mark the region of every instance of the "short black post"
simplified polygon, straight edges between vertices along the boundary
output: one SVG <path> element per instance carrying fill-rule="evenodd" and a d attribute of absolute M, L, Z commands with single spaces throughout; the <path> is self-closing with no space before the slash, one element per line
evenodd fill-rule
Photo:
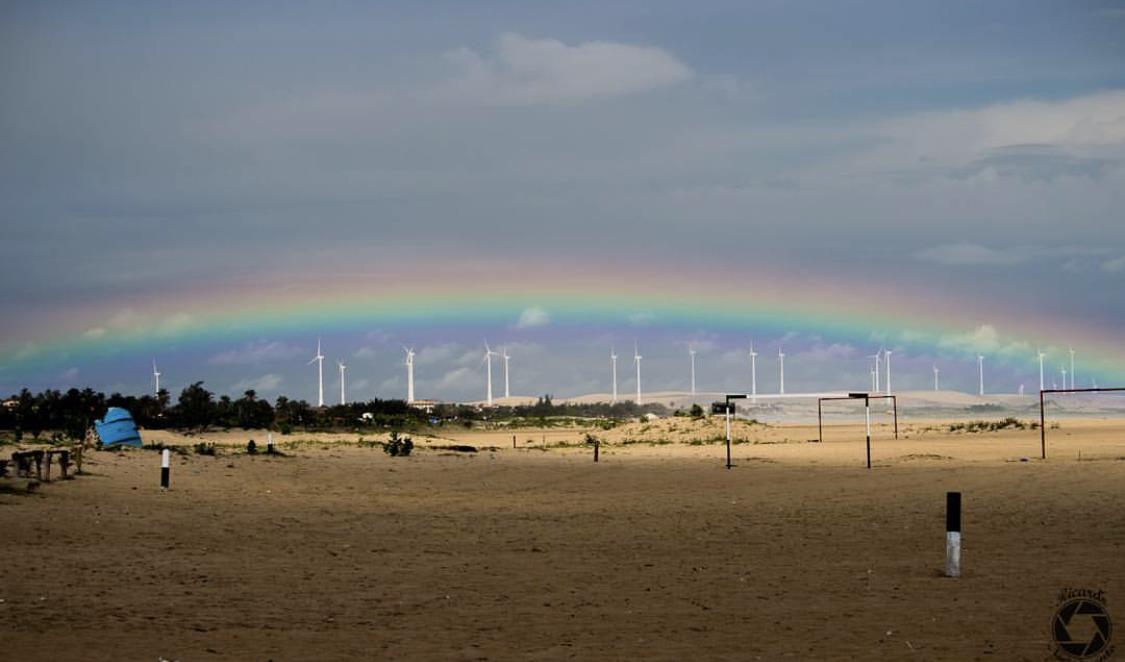
<path fill-rule="evenodd" d="M 161 460 L 161 488 L 165 490 L 169 488 L 170 478 L 170 451 L 167 449 L 163 449 Z"/>
<path fill-rule="evenodd" d="M 961 573 L 961 492 L 947 492 L 946 505 L 946 531 L 947 535 L 946 546 L 946 577 L 959 577 Z"/>
<path fill-rule="evenodd" d="M 600 440 L 594 437 L 594 462 L 597 463 L 599 462 Z"/>
<path fill-rule="evenodd" d="M 895 439 L 898 440 L 899 438 L 898 424 L 897 407 L 897 396 L 891 396 L 893 406 L 894 418 L 894 429 Z"/>
<path fill-rule="evenodd" d="M 516 435 L 512 435 L 512 445 L 513 449 L 516 449 L 517 447 Z"/>
<path fill-rule="evenodd" d="M 268 432 L 267 441 L 267 455 L 273 455 L 275 452 L 272 434 L 272 432 Z"/>
<path fill-rule="evenodd" d="M 865 416 L 866 438 L 866 465 L 869 470 L 871 467 L 871 430 L 870 407 L 870 398 L 865 395 Z"/>

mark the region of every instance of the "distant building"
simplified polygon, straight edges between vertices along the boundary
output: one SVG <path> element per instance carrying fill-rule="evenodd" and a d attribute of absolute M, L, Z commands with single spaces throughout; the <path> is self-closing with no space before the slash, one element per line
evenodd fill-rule
<path fill-rule="evenodd" d="M 434 409 L 441 402 L 434 400 L 421 400 L 417 399 L 408 405 L 410 406 L 419 409 L 428 413 L 432 413 Z"/>

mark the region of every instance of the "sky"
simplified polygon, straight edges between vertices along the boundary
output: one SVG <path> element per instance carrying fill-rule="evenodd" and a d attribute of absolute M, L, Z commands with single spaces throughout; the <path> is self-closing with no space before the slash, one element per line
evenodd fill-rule
<path fill-rule="evenodd" d="M 1048 387 L 1076 349 L 1079 386 L 1125 382 L 1125 2 L 1120 1 L 1028 2 L 345 2 L 319 3 L 8 2 L 0 6 L 0 258 L 0 393 L 76 386 L 135 393 L 150 391 L 153 357 L 172 393 L 197 380 L 218 392 L 316 398 L 315 343 L 323 338 L 329 394 L 338 394 L 337 360 L 347 364 L 350 398 L 404 397 L 403 345 L 415 347 L 418 397 L 472 401 L 484 397 L 483 342 L 510 348 L 513 394 L 563 396 L 610 390 L 609 351 L 617 348 L 621 392 L 631 391 L 633 343 L 640 348 L 646 389 L 687 389 L 689 347 L 696 348 L 700 390 L 745 390 L 749 380 L 748 343 L 758 347 L 759 390 L 777 389 L 777 349 L 785 348 L 787 391 L 869 387 L 871 354 L 891 348 L 896 388 L 932 388 L 935 364 L 946 388 L 976 390 L 978 355 L 985 355 L 990 392 L 1038 389 L 1037 348 L 1047 352 Z"/>

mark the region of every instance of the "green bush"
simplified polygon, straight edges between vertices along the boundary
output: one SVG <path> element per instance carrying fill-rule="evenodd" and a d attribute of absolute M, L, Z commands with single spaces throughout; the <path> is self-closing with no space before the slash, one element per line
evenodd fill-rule
<path fill-rule="evenodd" d="M 398 432 L 390 432 L 388 443 L 383 444 L 383 451 L 393 457 L 403 457 L 411 455 L 414 445 L 411 437 L 401 437 Z"/>

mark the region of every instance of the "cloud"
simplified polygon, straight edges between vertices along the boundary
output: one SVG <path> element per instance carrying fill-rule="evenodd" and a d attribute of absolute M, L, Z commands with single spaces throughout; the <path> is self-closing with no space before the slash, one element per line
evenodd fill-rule
<path fill-rule="evenodd" d="M 952 170 L 951 175 L 958 179 L 1014 177 L 1026 182 L 1050 182 L 1062 176 L 1100 178 L 1118 161 L 1105 158 L 1079 156 L 1053 145 L 1011 145 L 990 150 L 987 155 L 977 159 L 965 166 Z"/>
<path fill-rule="evenodd" d="M 275 341 L 249 342 L 242 347 L 226 351 L 212 356 L 208 359 L 208 363 L 214 365 L 252 365 L 270 362 L 290 360 L 303 355 L 307 350 L 299 346 Z M 311 358 L 312 352 L 308 352 Z"/>
<path fill-rule="evenodd" d="M 230 388 L 233 393 L 240 393 L 248 390 L 263 391 L 276 391 L 284 381 L 281 375 L 274 373 L 270 373 L 258 377 L 241 380 L 232 384 Z"/>
<path fill-rule="evenodd" d="M 999 343 L 999 335 L 995 327 L 989 324 L 984 324 L 971 331 L 957 334 L 948 334 L 939 338 L 938 345 L 943 349 L 967 353 L 994 351 Z"/>
<path fill-rule="evenodd" d="M 73 382 L 77 380 L 79 376 L 79 369 L 76 367 L 71 367 L 60 374 L 59 379 L 68 382 Z"/>
<path fill-rule="evenodd" d="M 447 54 L 447 59 L 460 69 L 460 75 L 442 88 L 445 93 L 484 104 L 510 105 L 571 104 L 595 99 L 629 95 L 685 81 L 693 76 L 692 70 L 671 54 L 659 48 L 602 41 L 583 42 L 572 46 L 553 39 L 531 39 L 512 32 L 500 36 L 492 52 L 482 54 L 469 49 L 461 49 Z"/>
<path fill-rule="evenodd" d="M 946 244 L 932 247 L 916 252 L 915 257 L 921 260 L 951 266 L 1002 266 L 1016 264 L 1024 261 L 1028 258 L 1026 254 L 1017 250 L 1000 250 L 977 244 L 961 243 L 963 244 Z"/>
<path fill-rule="evenodd" d="M 1055 259 L 1065 257 L 1078 257 L 1104 255 L 1108 249 L 1086 246 L 1029 246 L 1025 245 L 996 248 L 974 243 L 955 243 L 938 245 L 917 251 L 913 254 L 916 259 L 949 266 L 1008 266 L 1025 263 L 1038 259 L 1045 258 Z"/>
<path fill-rule="evenodd" d="M 452 361 L 457 353 L 461 350 L 461 346 L 456 343 L 446 343 L 444 344 L 434 345 L 422 347 L 416 354 L 415 361 L 416 365 L 430 365 L 438 363 Z"/>
<path fill-rule="evenodd" d="M 855 358 L 857 353 L 855 347 L 846 343 L 822 343 L 818 342 L 806 349 L 799 351 L 795 354 L 795 358 L 805 359 L 824 362 L 845 360 Z"/>
<path fill-rule="evenodd" d="M 473 370 L 467 367 L 460 367 L 447 372 L 435 383 L 435 388 L 439 390 L 448 390 L 463 389 L 473 385 L 477 380 Z"/>
<path fill-rule="evenodd" d="M 536 306 L 527 308 L 521 312 L 516 323 L 516 328 L 521 329 L 545 326 L 549 323 L 550 318 L 546 310 L 540 307 Z"/>
<path fill-rule="evenodd" d="M 90 329 L 89 329 L 82 334 L 84 338 L 95 339 L 103 337 L 107 333 L 107 329 L 103 327 L 95 327 Z"/>
<path fill-rule="evenodd" d="M 352 355 L 354 358 L 361 359 L 370 360 L 375 358 L 377 354 L 376 350 L 369 346 L 363 346 L 354 351 Z"/>
<path fill-rule="evenodd" d="M 1109 273 L 1120 273 L 1125 271 L 1125 255 L 1102 262 L 1100 266 L 1101 266 L 1102 271 Z"/>

